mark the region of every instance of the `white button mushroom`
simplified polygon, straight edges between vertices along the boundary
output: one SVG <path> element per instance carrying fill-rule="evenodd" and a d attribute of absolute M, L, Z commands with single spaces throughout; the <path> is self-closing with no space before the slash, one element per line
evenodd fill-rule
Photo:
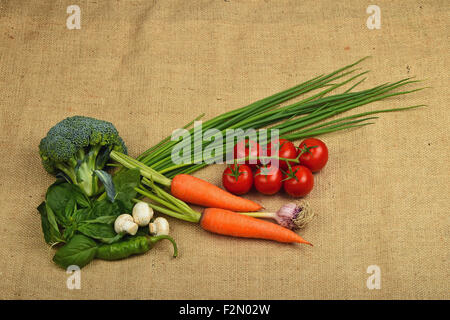
<path fill-rule="evenodd" d="M 169 225 L 168 221 L 164 218 L 163 217 L 159 217 L 155 219 L 154 222 L 149 224 L 149 230 L 150 234 L 157 236 L 162 235 L 168 235 L 169 233 Z"/>
<path fill-rule="evenodd" d="M 134 221 L 132 216 L 128 214 L 122 214 L 117 217 L 114 224 L 114 228 L 116 233 L 118 233 L 125 232 L 131 235 L 135 235 L 138 229 L 138 226 Z"/>
<path fill-rule="evenodd" d="M 135 224 L 136 222 L 140 227 L 148 225 L 150 221 L 153 216 L 153 209 L 145 202 L 139 202 L 134 205 L 132 212 L 132 214 Z"/>

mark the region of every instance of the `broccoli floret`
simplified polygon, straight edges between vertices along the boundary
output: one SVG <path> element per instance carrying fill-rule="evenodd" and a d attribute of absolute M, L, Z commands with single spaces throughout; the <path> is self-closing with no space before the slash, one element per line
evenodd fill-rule
<path fill-rule="evenodd" d="M 65 119 L 58 123 L 48 131 L 47 136 L 40 141 L 39 150 L 43 165 L 46 171 L 56 176 L 62 175 L 71 182 L 78 185 L 89 197 L 99 192 L 98 181 L 98 177 L 94 174 L 94 170 L 99 169 L 103 169 L 109 159 L 109 155 L 112 149 L 123 153 L 127 153 L 127 149 L 117 130 L 112 123 L 105 121 L 83 116 L 74 116 Z"/>

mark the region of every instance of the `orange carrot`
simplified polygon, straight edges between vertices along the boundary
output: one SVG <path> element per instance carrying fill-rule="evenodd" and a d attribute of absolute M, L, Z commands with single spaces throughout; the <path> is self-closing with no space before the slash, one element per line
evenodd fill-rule
<path fill-rule="evenodd" d="M 236 196 L 214 185 L 196 177 L 185 174 L 179 174 L 174 177 L 171 183 L 171 194 L 181 200 L 206 207 L 212 207 L 244 212 L 251 212 L 260 210 L 262 206 L 250 200 Z"/>
<path fill-rule="evenodd" d="M 312 246 L 312 244 L 302 238 L 294 232 L 277 224 L 244 215 L 231 211 L 215 208 L 209 208 L 204 210 L 200 223 L 203 229 L 219 234 L 240 237 L 265 239 L 274 240 L 279 242 L 290 243 L 294 242 L 308 244 Z"/>

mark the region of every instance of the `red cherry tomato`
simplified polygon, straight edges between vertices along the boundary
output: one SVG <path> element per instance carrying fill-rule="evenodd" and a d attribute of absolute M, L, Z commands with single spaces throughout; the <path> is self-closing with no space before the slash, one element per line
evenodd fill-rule
<path fill-rule="evenodd" d="M 294 144 L 288 140 L 284 139 L 280 139 L 275 141 L 270 142 L 267 146 L 267 156 L 276 156 L 282 158 L 295 159 L 297 156 L 297 150 Z M 279 167 L 283 170 L 287 170 L 288 166 L 287 162 L 280 160 Z M 292 166 L 296 165 L 296 163 L 289 161 L 289 164 Z"/>
<path fill-rule="evenodd" d="M 304 166 L 299 165 L 291 168 L 291 170 L 287 173 L 286 177 L 287 179 L 283 182 L 284 189 L 288 194 L 294 197 L 301 197 L 305 196 L 310 193 L 313 188 L 314 184 L 314 176 L 308 168 Z"/>
<path fill-rule="evenodd" d="M 253 184 L 253 176 L 252 171 L 249 166 L 243 164 L 239 165 L 232 165 L 227 167 L 224 171 L 222 177 L 222 183 L 225 189 L 230 192 L 235 194 L 240 195 L 247 193 L 251 188 Z"/>
<path fill-rule="evenodd" d="M 267 166 L 269 167 L 262 167 L 257 169 L 254 176 L 254 183 L 255 187 L 259 192 L 263 194 L 270 195 L 277 193 L 281 189 L 282 185 L 282 174 L 279 168 L 275 167 Z"/>
<path fill-rule="evenodd" d="M 324 142 L 318 139 L 314 138 L 308 138 L 302 142 L 299 146 L 299 151 L 301 154 L 299 158 L 300 164 L 305 166 L 309 168 L 312 172 L 316 172 L 322 169 L 326 164 L 328 160 L 328 149 Z"/>
<path fill-rule="evenodd" d="M 258 143 L 254 141 L 247 139 L 238 142 L 234 147 L 234 159 L 242 159 L 251 156 L 254 159 L 249 159 L 245 161 L 245 164 L 250 166 L 251 168 L 255 168 L 259 160 L 255 159 L 259 156 L 259 151 L 260 147 Z"/>

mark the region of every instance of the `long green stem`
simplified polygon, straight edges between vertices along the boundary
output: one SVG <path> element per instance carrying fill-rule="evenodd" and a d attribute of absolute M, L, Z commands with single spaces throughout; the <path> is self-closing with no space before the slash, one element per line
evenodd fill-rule
<path fill-rule="evenodd" d="M 372 88 L 354 92 L 355 88 L 367 78 L 358 79 L 368 71 L 359 72 L 355 66 L 368 57 L 324 75 L 320 75 L 288 89 L 240 108 L 226 112 L 202 123 L 201 135 L 196 134 L 195 128 L 187 129 L 193 124 L 193 120 L 184 127 L 192 138 L 180 141 L 171 141 L 169 136 L 146 151 L 138 157 L 139 162 L 132 158 L 112 153 L 112 158 L 128 168 L 139 168 L 143 176 L 156 183 L 166 186 L 170 186 L 170 178 L 181 173 L 192 173 L 208 165 L 211 161 L 207 163 L 193 163 L 201 155 L 202 161 L 209 160 L 222 161 L 233 146 L 229 146 L 223 141 L 222 150 L 213 156 L 203 157 L 203 153 L 195 152 L 191 157 L 191 163 L 176 164 L 172 162 L 171 154 L 174 146 L 181 147 L 189 145 L 194 146 L 198 143 L 202 146 L 201 151 L 213 141 L 203 141 L 203 134 L 209 129 L 213 128 L 217 129 L 223 134 L 229 129 L 256 129 L 265 127 L 271 129 L 279 129 L 280 137 L 292 140 L 354 128 L 358 128 L 371 124 L 375 114 L 405 110 L 420 107 L 416 106 L 401 108 L 395 108 L 364 112 L 336 119 L 326 120 L 340 114 L 370 103 L 422 90 L 422 88 L 407 91 L 393 92 L 395 89 L 418 81 L 407 78 L 391 83 L 385 83 Z M 312 95 L 290 105 L 282 105 L 284 102 L 313 91 Z M 342 93 L 330 95 L 330 93 L 352 82 L 357 81 Z M 168 201 L 167 196 L 160 192 L 159 196 Z M 177 204 L 172 204 L 178 208 Z"/>
<path fill-rule="evenodd" d="M 187 216 L 182 214 L 180 214 L 172 210 L 156 205 L 155 204 L 150 202 L 145 202 L 152 208 L 158 212 L 166 214 L 174 218 L 190 222 L 198 223 L 198 220 L 193 219 L 191 216 Z M 143 200 L 138 199 L 134 199 L 134 202 L 138 202 Z"/>
<path fill-rule="evenodd" d="M 327 86 L 332 81 L 351 73 L 352 71 L 336 76 L 338 74 L 354 66 L 367 58 L 366 57 L 354 63 L 337 70 L 325 76 L 320 76 L 307 81 L 297 86 L 251 104 L 245 107 L 228 112 L 213 119 L 206 122 L 203 128 L 205 130 L 210 127 L 212 123 L 217 124 L 220 129 L 228 128 L 233 124 L 237 127 L 237 121 L 244 119 L 248 119 L 250 114 L 254 116 L 260 114 L 265 110 L 300 94 L 303 94 L 312 90 Z M 168 156 L 170 152 L 170 147 L 178 142 L 173 142 L 165 145 L 164 152 L 154 155 L 149 155 L 142 161 L 147 165 L 152 166 L 157 162 Z M 306 99 L 307 102 L 317 97 L 322 97 L 323 95 L 341 85 L 338 84 L 331 88 L 310 98 Z M 194 133 L 191 128 L 190 134 Z M 223 121 L 226 119 L 230 119 L 227 121 Z"/>
<path fill-rule="evenodd" d="M 142 163 L 122 153 L 115 151 L 110 152 L 110 157 L 124 166 L 130 169 L 136 168 L 140 169 L 141 175 L 161 184 L 165 186 L 170 186 L 171 180 L 166 177 L 158 172 L 154 170 Z"/>
<path fill-rule="evenodd" d="M 159 197 L 143 189 L 139 188 L 135 188 L 135 191 L 144 196 L 165 206 L 169 209 L 179 213 L 182 214 L 184 213 L 179 209 L 179 208 Z"/>

